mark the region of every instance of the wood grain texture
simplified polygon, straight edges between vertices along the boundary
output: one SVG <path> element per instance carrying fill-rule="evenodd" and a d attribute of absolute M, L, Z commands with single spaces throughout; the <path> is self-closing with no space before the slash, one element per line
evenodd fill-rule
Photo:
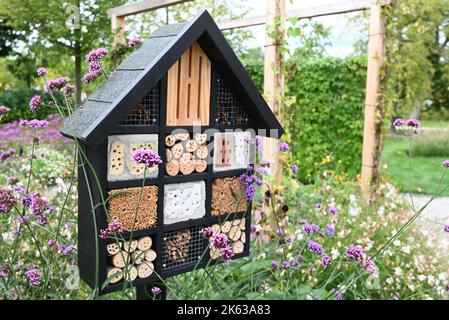
<path fill-rule="evenodd" d="M 167 104 L 167 125 L 172 126 L 199 125 L 209 125 L 211 74 L 211 62 L 198 43 L 195 42 L 170 69 L 168 73 Z"/>

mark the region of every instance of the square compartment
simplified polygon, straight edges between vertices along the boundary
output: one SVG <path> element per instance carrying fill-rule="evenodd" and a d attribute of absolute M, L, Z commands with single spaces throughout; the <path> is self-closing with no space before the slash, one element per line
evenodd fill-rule
<path fill-rule="evenodd" d="M 117 181 L 141 179 L 143 178 L 144 170 L 144 165 L 136 163 L 133 159 L 133 153 L 138 149 L 147 149 L 147 148 L 158 151 L 158 134 L 133 134 L 131 135 L 113 135 L 108 137 L 108 181 Z M 146 169 L 146 178 L 158 177 L 158 167 L 157 166 Z"/>
<path fill-rule="evenodd" d="M 178 222 L 201 218 L 205 215 L 205 200 L 206 194 L 204 181 L 194 181 L 196 182 L 178 183 L 165 185 L 164 194 L 164 224 L 172 224 Z"/>

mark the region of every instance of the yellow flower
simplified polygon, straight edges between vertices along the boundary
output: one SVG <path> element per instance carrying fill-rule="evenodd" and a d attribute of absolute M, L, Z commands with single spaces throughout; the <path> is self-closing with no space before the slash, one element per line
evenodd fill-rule
<path fill-rule="evenodd" d="M 332 160 L 332 156 L 328 155 L 327 156 L 323 158 L 321 163 L 322 165 L 330 163 Z"/>

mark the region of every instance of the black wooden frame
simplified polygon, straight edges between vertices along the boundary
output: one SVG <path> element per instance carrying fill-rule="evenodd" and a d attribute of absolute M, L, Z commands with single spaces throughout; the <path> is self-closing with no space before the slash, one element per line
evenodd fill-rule
<path fill-rule="evenodd" d="M 151 236 L 154 242 L 157 255 L 155 262 L 155 271 L 150 277 L 143 279 L 138 278 L 132 282 L 132 286 L 140 286 L 155 282 L 179 274 L 187 272 L 220 262 L 221 259 L 210 260 L 208 245 L 208 240 L 204 238 L 204 247 L 206 252 L 199 263 L 193 263 L 168 270 L 163 270 L 162 261 L 163 249 L 163 236 L 166 232 L 185 229 L 200 226 L 210 226 L 216 223 L 222 224 L 226 219 L 230 221 L 244 217 L 246 225 L 245 232 L 247 238 L 243 252 L 235 255 L 233 259 L 249 256 L 250 246 L 251 203 L 249 203 L 246 211 L 216 216 L 211 216 L 212 180 L 217 178 L 238 176 L 246 171 L 243 169 L 213 172 L 213 164 L 209 163 L 206 171 L 202 173 L 194 173 L 187 175 L 168 176 L 165 171 L 166 155 L 165 136 L 174 130 L 181 128 L 193 133 L 193 127 L 166 126 L 166 108 L 167 78 L 166 74 L 161 80 L 161 105 L 159 125 L 132 126 L 119 125 L 111 134 L 143 134 L 158 133 L 158 153 L 162 156 L 163 164 L 159 166 L 158 176 L 154 178 L 146 178 L 145 185 L 158 185 L 157 220 L 156 226 L 145 230 L 138 230 L 133 232 L 133 239 L 145 236 Z M 96 272 L 96 251 L 93 247 L 99 229 L 107 227 L 107 205 L 95 207 L 95 215 L 97 228 L 95 231 L 87 184 L 89 184 L 93 198 L 94 206 L 106 199 L 109 190 L 130 187 L 139 187 L 143 184 L 141 179 L 122 181 L 107 181 L 107 175 L 107 136 L 97 149 L 82 142 L 82 147 L 92 168 L 86 163 L 79 168 L 79 228 L 78 232 L 79 242 L 79 258 L 80 276 L 92 289 L 97 284 L 100 288 L 106 280 L 106 272 L 108 264 L 106 245 L 115 241 L 115 239 L 97 239 L 99 243 L 98 258 L 98 283 L 95 282 Z M 164 196 L 164 188 L 165 184 L 188 182 L 205 181 L 206 185 L 206 197 L 205 201 L 206 213 L 205 217 L 167 225 L 163 224 Z M 216 68 L 212 67 L 212 74 L 210 124 L 216 116 L 215 91 Z M 222 131 L 236 129 L 253 129 L 248 126 L 227 126 L 214 125 L 201 128 L 205 130 L 212 128 Z M 104 294 L 123 289 L 125 282 L 107 285 L 99 294 Z M 128 241 L 131 232 L 124 232 L 120 235 Z M 100 187 L 93 176 L 94 169 L 100 182 Z M 209 137 L 212 142 L 214 137 Z M 83 159 L 82 154 L 79 159 Z"/>

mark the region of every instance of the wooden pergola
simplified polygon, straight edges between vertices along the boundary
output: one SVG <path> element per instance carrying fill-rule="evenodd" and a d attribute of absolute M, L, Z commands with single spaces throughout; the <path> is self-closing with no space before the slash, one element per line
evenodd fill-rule
<path fill-rule="evenodd" d="M 368 61 L 364 117 L 364 132 L 361 175 L 361 186 L 364 193 L 369 194 L 373 176 L 379 167 L 379 148 L 380 138 L 376 129 L 378 107 L 381 99 L 380 86 L 380 73 L 384 57 L 385 24 L 381 13 L 382 7 L 390 4 L 389 0 L 380 1 L 376 0 L 353 0 L 285 12 L 285 0 L 267 0 L 267 15 L 243 18 L 219 23 L 220 29 L 227 30 L 261 25 L 274 26 L 276 20 L 280 18 L 281 24 L 277 26 L 277 34 L 282 34 L 286 17 L 294 17 L 301 19 L 340 14 L 352 12 L 369 10 L 370 14 L 368 53 Z M 280 69 L 282 62 L 282 56 L 279 44 L 267 35 L 265 44 L 264 71 L 264 92 L 270 106 L 282 122 L 282 106 L 278 98 L 284 94 L 284 80 L 282 74 L 275 71 Z M 193 0 L 144 0 L 138 2 L 108 9 L 108 15 L 111 21 L 115 44 L 122 44 L 126 43 L 125 34 L 125 17 L 151 11 Z M 277 144 L 272 141 L 265 144 L 266 153 L 271 155 L 271 162 L 277 164 Z"/>

